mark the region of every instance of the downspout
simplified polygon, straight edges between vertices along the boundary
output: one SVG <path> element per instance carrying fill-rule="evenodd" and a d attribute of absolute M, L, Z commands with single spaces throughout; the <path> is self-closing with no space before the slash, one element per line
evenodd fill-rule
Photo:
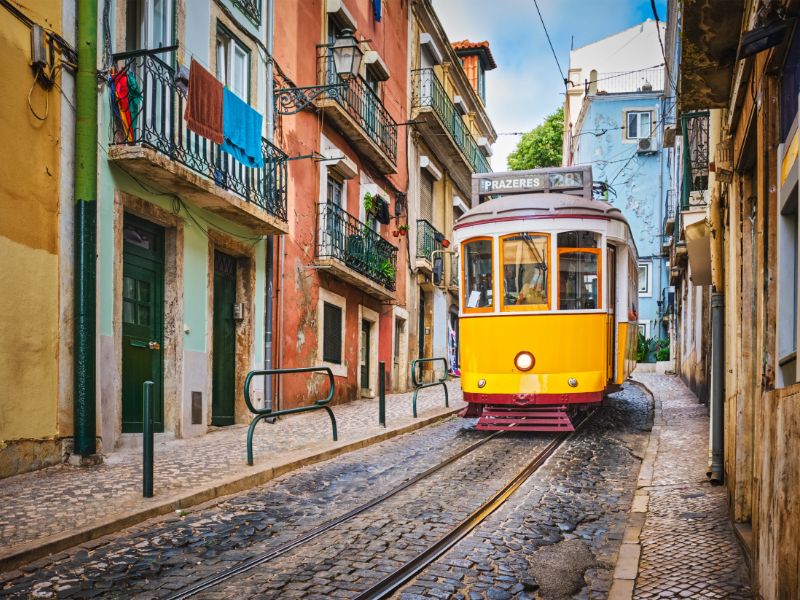
<path fill-rule="evenodd" d="M 270 235 L 266 240 L 265 262 L 266 270 L 265 301 L 264 364 L 264 370 L 272 370 L 273 334 L 273 310 L 274 268 L 273 264 L 274 256 L 274 236 Z M 270 142 L 274 142 L 273 81 L 273 69 L 272 56 L 274 45 L 274 5 L 273 0 L 268 0 L 266 10 L 266 45 L 268 54 L 266 67 L 267 71 L 267 103 L 266 107 L 267 123 L 267 135 Z M 265 407 L 272 408 L 273 400 L 273 387 L 272 376 L 266 376 L 264 384 L 264 395 Z"/>
<path fill-rule="evenodd" d="M 74 365 L 73 408 L 74 454 L 86 457 L 96 454 L 96 226 L 98 116 L 97 93 L 97 27 L 98 9 L 96 0 L 77 0 L 77 35 L 78 65 L 76 79 L 75 175 L 74 180 L 75 222 L 74 236 L 75 254 L 74 287 Z"/>
<path fill-rule="evenodd" d="M 711 390 L 712 454 L 711 469 L 709 475 L 711 482 L 719 484 L 724 483 L 724 431 L 723 427 L 724 409 L 724 293 L 714 292 L 711 294 L 712 344 L 712 367 Z"/>

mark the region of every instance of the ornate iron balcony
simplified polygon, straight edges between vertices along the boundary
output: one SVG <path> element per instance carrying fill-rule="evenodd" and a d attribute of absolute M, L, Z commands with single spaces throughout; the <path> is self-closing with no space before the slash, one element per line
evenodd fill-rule
<path fill-rule="evenodd" d="M 347 80 L 347 88 L 329 96 L 331 100 L 335 100 L 356 122 L 367 135 L 370 140 L 380 148 L 394 164 L 397 159 L 397 125 L 384 106 L 380 98 L 368 85 L 364 79 L 359 76 Z M 332 85 L 342 83 L 337 74 L 328 46 L 318 46 L 318 85 Z"/>
<path fill-rule="evenodd" d="M 397 253 L 398 249 L 370 227 L 336 205 L 329 203 L 320 203 L 318 207 L 318 232 L 317 257 L 321 259 L 337 259 L 351 269 L 363 275 L 387 289 L 394 292 L 396 283 Z"/>
<path fill-rule="evenodd" d="M 442 249 L 441 239 L 444 237 L 439 231 L 435 229 L 431 223 L 423 219 L 417 220 L 417 250 L 416 254 L 418 259 L 421 258 L 432 262 L 432 254 L 434 250 Z"/>
<path fill-rule="evenodd" d="M 489 164 L 469 130 L 436 75 L 432 68 L 412 70 L 413 83 L 413 95 L 412 104 L 414 108 L 430 107 L 440 120 L 443 126 L 448 132 L 453 142 L 463 154 L 476 173 L 491 172 Z"/>
<path fill-rule="evenodd" d="M 233 5 L 240 9 L 254 24 L 259 25 L 261 22 L 261 0 L 232 0 Z"/>
<path fill-rule="evenodd" d="M 151 53 L 136 52 L 114 55 L 117 73 L 113 77 L 127 77 L 127 85 L 118 88 L 128 90 L 124 99 L 115 93 L 111 99 L 111 118 L 110 145 L 139 145 L 151 148 L 193 171 L 210 179 L 218 186 L 237 195 L 283 221 L 287 221 L 287 155 L 267 140 L 262 138 L 263 167 L 257 168 L 246 167 L 221 150 L 216 143 L 189 130 L 183 117 L 185 111 L 188 91 L 185 82 L 179 83 L 174 68 Z"/>

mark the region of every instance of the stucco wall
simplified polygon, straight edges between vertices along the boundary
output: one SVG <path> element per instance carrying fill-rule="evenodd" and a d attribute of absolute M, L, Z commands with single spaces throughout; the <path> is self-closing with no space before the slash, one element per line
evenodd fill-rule
<path fill-rule="evenodd" d="M 0 252 L 0 279 L 3 283 L 3 292 L 0 296 L 0 337 L 3 341 L 0 351 L 0 477 L 11 474 L 17 469 L 36 468 L 60 459 L 60 448 L 55 441 L 58 432 L 60 300 L 59 283 L 59 236 L 61 133 L 60 97 L 57 88 L 46 90 L 39 85 L 34 86 L 30 96 L 31 109 L 26 98 L 35 78 L 30 66 L 30 29 L 3 9 L 0 13 L 0 76 L 4 92 L 0 97 L 0 128 L 4 132 L 0 144 Z M 43 0 L 30 13 L 35 20 L 58 32 L 61 28 L 61 1 Z M 38 440 L 42 443 L 14 444 L 23 439 Z M 43 454 L 35 448 L 43 444 L 47 447 Z M 34 109 L 43 120 L 35 118 Z M 24 152 L 19 144 L 24 139 Z"/>

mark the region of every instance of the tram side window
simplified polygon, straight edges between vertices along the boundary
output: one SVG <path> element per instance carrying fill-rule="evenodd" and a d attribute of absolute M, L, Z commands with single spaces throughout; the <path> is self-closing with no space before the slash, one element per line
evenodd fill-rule
<path fill-rule="evenodd" d="M 545 309 L 549 308 L 548 287 L 548 235 L 521 233 L 502 238 L 503 278 L 503 306 L 517 306 L 529 309 Z"/>
<path fill-rule="evenodd" d="M 484 308 L 493 306 L 492 239 L 481 239 L 468 242 L 464 244 L 464 306 L 466 310 Z"/>

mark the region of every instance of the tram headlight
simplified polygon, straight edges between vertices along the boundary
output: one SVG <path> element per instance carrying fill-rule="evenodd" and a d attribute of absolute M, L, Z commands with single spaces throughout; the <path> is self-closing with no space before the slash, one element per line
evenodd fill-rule
<path fill-rule="evenodd" d="M 517 354 L 514 360 L 514 363 L 517 369 L 521 371 L 527 371 L 533 368 L 535 364 L 535 358 L 531 353 L 526 351 L 522 351 Z"/>

